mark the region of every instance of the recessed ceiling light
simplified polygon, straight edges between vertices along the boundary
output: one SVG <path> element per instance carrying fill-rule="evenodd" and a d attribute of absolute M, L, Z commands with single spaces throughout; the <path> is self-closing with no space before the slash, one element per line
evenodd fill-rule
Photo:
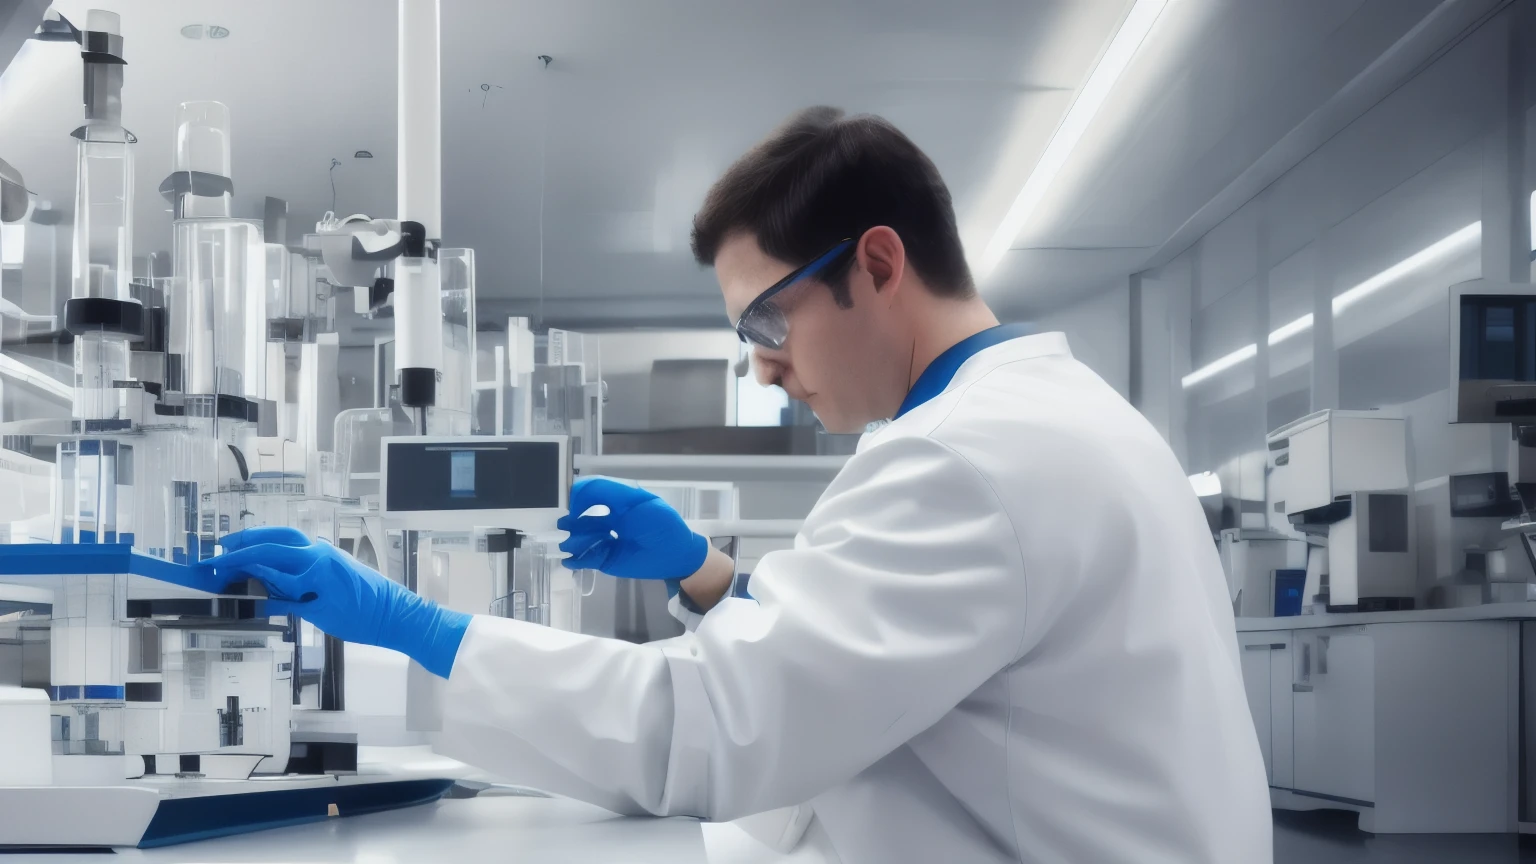
<path fill-rule="evenodd" d="M 179 29 L 182 36 L 189 39 L 199 40 L 205 37 L 212 39 L 220 39 L 227 38 L 230 34 L 229 29 L 220 25 L 188 24 Z"/>

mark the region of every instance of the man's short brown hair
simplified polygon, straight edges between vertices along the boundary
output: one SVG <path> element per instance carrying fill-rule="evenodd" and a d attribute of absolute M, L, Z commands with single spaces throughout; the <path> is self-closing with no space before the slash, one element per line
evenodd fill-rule
<path fill-rule="evenodd" d="M 733 164 L 713 186 L 693 222 L 692 247 L 697 262 L 712 267 L 724 240 L 740 231 L 752 235 L 766 254 L 798 267 L 847 238 L 858 238 L 871 227 L 888 226 L 900 237 L 912 267 L 935 295 L 966 298 L 975 292 L 956 225 L 950 194 L 933 162 L 890 122 L 871 114 L 848 117 L 839 109 L 822 106 L 801 110 Z M 840 305 L 850 305 L 846 269 L 820 277 L 831 287 Z"/>

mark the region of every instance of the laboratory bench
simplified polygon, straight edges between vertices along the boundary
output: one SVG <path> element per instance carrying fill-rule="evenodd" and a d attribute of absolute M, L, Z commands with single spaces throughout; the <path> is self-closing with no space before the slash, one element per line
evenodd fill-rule
<path fill-rule="evenodd" d="M 452 861 L 462 864 L 512 860 L 521 864 L 614 864 L 768 864 L 772 862 L 820 862 L 799 852 L 789 856 L 778 855 L 730 824 L 706 825 L 689 818 L 633 818 L 619 816 L 597 807 L 568 799 L 502 793 L 492 790 L 471 798 L 442 800 L 422 806 L 300 825 L 153 849 L 117 849 L 111 860 L 152 864 L 193 861 L 214 864 L 282 864 L 289 862 L 348 861 L 376 864 Z M 6 863 L 24 861 L 87 864 L 104 860 L 98 852 L 21 853 L 5 854 Z"/>
<path fill-rule="evenodd" d="M 1360 829 L 1376 833 L 1536 833 L 1536 712 L 1522 709 L 1536 693 L 1536 601 L 1455 608 L 1363 613 L 1334 613 L 1275 618 L 1238 618 L 1237 633 L 1245 690 L 1263 754 L 1274 807 L 1287 810 L 1340 809 L 1357 812 Z"/>

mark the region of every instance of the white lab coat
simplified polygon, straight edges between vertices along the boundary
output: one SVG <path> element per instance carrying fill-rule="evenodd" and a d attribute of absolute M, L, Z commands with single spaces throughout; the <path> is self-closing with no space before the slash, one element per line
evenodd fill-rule
<path fill-rule="evenodd" d="M 753 600 L 728 599 L 707 614 L 694 632 L 661 644 L 635 645 L 482 616 L 470 625 L 446 688 L 443 747 L 449 754 L 524 783 L 628 813 L 689 814 L 719 821 L 806 803 L 844 864 L 923 862 L 1270 862 L 1272 840 L 1266 779 L 1241 680 L 1233 619 L 1216 550 L 1179 462 L 1148 422 L 1069 352 L 1064 335 L 1049 332 L 990 346 L 966 361 L 942 394 L 868 436 L 810 513 L 792 549 L 765 555 L 752 577 Z"/>

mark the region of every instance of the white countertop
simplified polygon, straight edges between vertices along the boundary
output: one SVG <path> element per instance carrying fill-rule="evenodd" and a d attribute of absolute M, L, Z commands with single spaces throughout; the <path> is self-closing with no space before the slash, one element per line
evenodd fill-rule
<path fill-rule="evenodd" d="M 108 859 L 149 864 L 291 864 L 338 861 L 383 864 L 450 861 L 456 864 L 503 861 L 525 864 L 802 864 L 826 864 L 815 835 L 788 856 L 774 852 L 731 823 L 705 824 L 689 818 L 629 818 L 574 800 L 499 794 L 493 790 L 471 799 L 446 799 L 424 806 L 325 821 L 155 849 L 118 848 Z M 6 864 L 101 864 L 100 853 L 12 853 L 3 855 Z"/>
<path fill-rule="evenodd" d="M 1292 630 L 1372 624 L 1424 622 L 1456 622 L 1517 619 L 1536 619 L 1536 602 L 1516 602 L 1454 608 L 1383 612 L 1316 614 L 1274 618 L 1237 618 L 1238 632 Z"/>
<path fill-rule="evenodd" d="M 241 864 L 341 861 L 381 864 L 451 861 L 461 864 L 512 860 L 522 864 L 599 864 L 706 864 L 708 860 L 700 825 L 696 820 L 628 818 L 573 800 L 484 794 L 473 799 L 447 799 L 423 806 L 307 824 L 155 849 L 118 849 L 112 860 L 123 862 L 197 862 Z M 100 864 L 101 854 L 6 854 L 6 862 L 33 861 L 43 864 Z"/>

